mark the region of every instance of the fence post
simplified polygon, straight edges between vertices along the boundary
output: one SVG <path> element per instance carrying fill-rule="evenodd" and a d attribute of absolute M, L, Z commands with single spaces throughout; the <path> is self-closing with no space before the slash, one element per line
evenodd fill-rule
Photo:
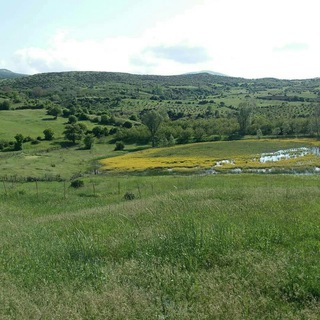
<path fill-rule="evenodd" d="M 36 182 L 36 187 L 37 197 L 39 197 L 38 183 L 36 179 L 35 184 Z"/>
<path fill-rule="evenodd" d="M 137 185 L 139 197 L 141 200 L 141 194 L 140 185 L 139 184 Z"/>
<path fill-rule="evenodd" d="M 4 179 L 3 181 L 4 188 L 5 192 L 5 195 L 7 195 L 7 190 Z"/>
<path fill-rule="evenodd" d="M 66 181 L 64 181 L 64 199 L 66 199 Z"/>

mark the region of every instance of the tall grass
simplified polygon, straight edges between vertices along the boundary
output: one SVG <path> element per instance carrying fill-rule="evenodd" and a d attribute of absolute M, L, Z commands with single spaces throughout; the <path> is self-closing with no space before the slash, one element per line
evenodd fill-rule
<path fill-rule="evenodd" d="M 42 183 L 38 197 L 26 184 L 13 187 L 6 196 L 0 189 L 1 245 L 1 281 L 4 287 L 0 297 L 0 314 L 3 319 L 67 318 L 72 319 L 264 319 L 317 319 L 320 309 L 319 259 L 320 255 L 320 201 L 320 176 L 239 176 L 185 177 L 123 177 L 104 182 L 101 178 L 85 180 L 86 190 L 69 190 L 65 200 L 61 194 L 61 183 Z M 137 194 L 139 184 L 140 196 L 131 201 L 125 201 L 122 196 L 127 189 Z M 85 197 L 84 193 L 93 193 L 89 185 L 95 182 L 97 195 Z"/>

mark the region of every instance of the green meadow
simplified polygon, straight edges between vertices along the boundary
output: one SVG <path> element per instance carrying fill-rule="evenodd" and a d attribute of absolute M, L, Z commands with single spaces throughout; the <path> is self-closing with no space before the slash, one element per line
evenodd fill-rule
<path fill-rule="evenodd" d="M 54 130 L 57 136 L 61 136 L 63 131 L 63 124 L 66 120 L 62 118 L 58 118 L 57 120 L 53 120 L 53 117 L 46 115 L 46 110 L 40 109 L 42 110 L 15 110 L 1 111 L 0 116 L 1 125 L 0 130 L 0 140 L 3 139 L 14 140 L 14 135 L 19 132 L 25 136 L 30 136 L 34 138 L 38 136 L 43 136 L 43 130 L 50 128 Z"/>
<path fill-rule="evenodd" d="M 319 156 L 320 136 L 319 80 L 242 79 L 204 74 L 166 77 L 94 72 L 69 72 L 34 75 L 0 82 L 0 319 L 163 319 L 320 319 L 320 165 Z M 273 154 L 280 150 L 287 150 L 286 156 L 277 161 L 260 161 L 263 153 Z M 44 129 L 51 129 L 54 134 L 51 138 L 45 137 Z"/>
<path fill-rule="evenodd" d="M 2 319 L 240 319 L 317 319 L 320 311 L 319 248 L 320 176 L 270 175 L 247 175 L 184 176 L 104 176 L 83 178 L 84 188 L 74 189 L 62 182 L 2 183 L 0 192 L 1 204 L 0 210 L 1 276 L 0 315 Z M 135 199 L 126 201 L 123 195 L 128 192 L 135 194 Z"/>

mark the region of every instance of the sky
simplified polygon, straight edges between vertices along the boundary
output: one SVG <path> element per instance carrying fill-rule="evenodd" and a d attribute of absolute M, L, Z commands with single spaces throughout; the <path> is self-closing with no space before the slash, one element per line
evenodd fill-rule
<path fill-rule="evenodd" d="M 319 12 L 320 0 L 117 0 L 0 0 L 0 68 L 27 74 L 67 71 L 104 71 L 146 74 L 172 75 L 203 71 L 213 71 L 236 77 L 253 78 L 272 77 L 284 79 L 300 79 L 320 77 L 320 44 L 319 37 L 320 25 Z"/>

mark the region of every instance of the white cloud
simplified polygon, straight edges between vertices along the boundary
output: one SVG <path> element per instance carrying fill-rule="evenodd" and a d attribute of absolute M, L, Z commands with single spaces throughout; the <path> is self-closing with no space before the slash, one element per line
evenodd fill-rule
<path fill-rule="evenodd" d="M 92 39 L 76 40 L 70 32 L 58 32 L 49 42 L 48 48 L 23 48 L 16 52 L 16 64 L 20 72 L 33 73 L 51 71 L 74 70 L 112 71 L 139 73 L 175 74 L 206 69 L 221 72 L 235 76 L 254 77 L 271 76 L 283 78 L 316 77 L 320 75 L 318 34 L 319 27 L 317 12 L 318 5 L 316 0 L 295 1 L 277 0 L 262 1 L 248 0 L 239 1 L 231 0 L 205 0 L 198 5 L 166 21 L 160 21 L 152 28 L 135 38 L 127 37 L 110 37 L 100 41 Z"/>

